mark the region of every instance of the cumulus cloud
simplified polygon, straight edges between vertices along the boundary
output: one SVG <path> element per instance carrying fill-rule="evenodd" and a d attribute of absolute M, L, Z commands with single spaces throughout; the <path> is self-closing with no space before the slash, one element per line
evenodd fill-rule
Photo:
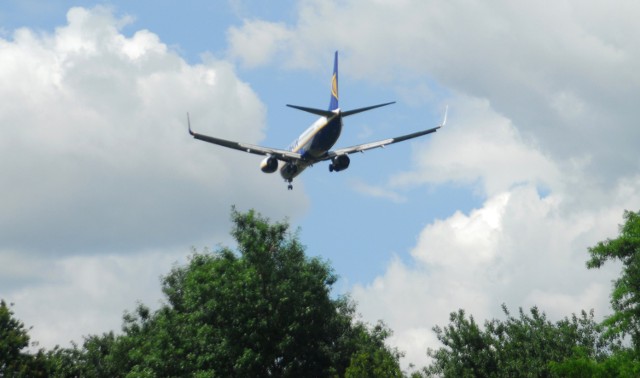
<path fill-rule="evenodd" d="M 155 33 L 138 29 L 129 37 L 120 30 L 133 20 L 129 17 L 118 18 L 108 8 L 98 7 L 91 9 L 73 8 L 68 11 L 66 24 L 49 33 L 24 28 L 13 31 L 10 38 L 0 38 L 0 108 L 0 161 L 2 210 L 0 214 L 0 269 L 3 283 L 0 296 L 16 303 L 16 314 L 35 330 L 32 336 L 47 346 L 94 332 L 106 331 L 105 324 L 116 329 L 123 310 L 132 306 L 136 299 L 145 300 L 147 292 L 159 294 L 158 276 L 168 272 L 171 262 L 189 253 L 189 248 L 228 240 L 229 210 L 234 203 L 240 210 L 259 207 L 264 214 L 278 219 L 297 215 L 307 206 L 303 191 L 286 192 L 280 177 L 263 175 L 258 168 L 259 159 L 193 140 L 187 133 L 186 114 L 189 110 L 193 127 L 204 133 L 257 144 L 264 137 L 265 107 L 249 86 L 237 77 L 231 64 L 212 58 L 198 64 L 190 64 L 164 44 Z"/>
<path fill-rule="evenodd" d="M 487 199 L 481 206 L 467 213 L 457 212 L 445 218 L 432 221 L 422 230 L 406 264 L 396 259 L 373 283 L 355 285 L 353 295 L 367 320 L 385 319 L 396 333 L 390 341 L 408 354 L 404 360 L 420 366 L 428 363 L 425 351 L 440 345 L 430 332 L 431 326 L 447 324 L 449 312 L 462 308 L 479 320 L 502 316 L 500 306 L 503 302 L 510 308 L 538 306 L 554 319 L 594 308 L 599 318 L 609 313 L 608 299 L 611 281 L 617 273 L 617 265 L 608 266 L 599 271 L 586 270 L 587 249 L 598 241 L 615 235 L 624 209 L 637 209 L 640 204 L 640 177 L 636 175 L 624 176 L 607 185 L 598 184 L 579 161 L 558 161 L 541 152 L 538 145 L 526 141 L 509 119 L 495 113 L 486 101 L 459 98 L 455 107 L 461 114 L 453 114 L 449 128 L 440 134 L 437 142 L 418 150 L 413 170 L 390 177 L 388 186 L 398 188 L 419 184 L 434 185 L 450 183 L 466 183 L 477 186 Z"/>
<path fill-rule="evenodd" d="M 231 27 L 228 31 L 228 37 L 230 44 L 230 49 L 229 53 L 231 57 L 242 60 L 243 64 L 249 67 L 254 67 L 270 63 L 276 54 L 283 50 L 292 37 L 292 33 L 285 24 L 279 23 L 274 23 L 260 20 L 248 21 L 246 19 L 242 27 Z"/>
<path fill-rule="evenodd" d="M 425 350 L 441 346 L 429 329 L 435 325 L 447 325 L 449 312 L 462 308 L 479 320 L 501 316 L 500 304 L 504 303 L 510 308 L 538 306 L 554 319 L 594 308 L 599 318 L 610 312 L 608 302 L 611 281 L 617 273 L 617 265 L 608 266 L 599 271 L 586 270 L 587 248 L 598 241 L 615 235 L 624 209 L 637 209 L 640 204 L 640 176 L 623 176 L 611 183 L 601 184 L 585 169 L 580 157 L 564 162 L 540 151 L 540 146 L 523 137 L 511 120 L 495 112 L 486 100 L 458 97 L 454 103 L 450 124 L 428 148 L 417 149 L 413 170 L 390 177 L 387 187 L 400 189 L 413 185 L 443 185 L 449 183 L 474 185 L 486 198 L 482 205 L 468 213 L 458 212 L 430 223 L 421 231 L 407 263 L 395 259 L 373 283 L 355 285 L 353 295 L 367 320 L 385 319 L 395 332 L 391 342 L 407 353 L 405 361 L 421 366 L 428 363 Z"/>
<path fill-rule="evenodd" d="M 176 262 L 185 263 L 185 250 L 168 250 L 139 252 L 133 255 L 115 255 L 73 256 L 56 259 L 49 258 L 36 264 L 40 269 L 41 280 L 30 280 L 29 284 L 13 289 L 10 295 L 10 300 L 15 303 L 16 315 L 29 327 L 33 327 L 29 333 L 33 341 L 37 341 L 40 347 L 50 348 L 56 345 L 69 346 L 71 341 L 81 343 L 84 335 L 105 333 L 111 330 L 118 332 L 121 328 L 124 310 L 133 310 L 138 302 L 142 303 L 153 308 L 159 305 L 162 298 L 160 280 L 160 276 L 167 274 Z"/>
<path fill-rule="evenodd" d="M 186 132 L 186 112 L 191 111 L 194 128 L 226 138 L 257 142 L 263 137 L 265 109 L 248 85 L 238 80 L 229 64 L 218 60 L 191 66 L 169 49 L 151 32 L 142 30 L 127 38 L 118 31 L 119 22 L 108 10 L 75 8 L 68 12 L 68 25 L 58 28 L 53 35 L 39 35 L 28 29 L 16 30 L 13 41 L 0 40 L 0 74 L 4 84 L 0 90 L 3 106 L 0 122 L 8 126 L 0 138 L 3 158 L 0 163 L 5 183 L 0 190 L 8 205 L 0 215 L 0 235 L 6 247 L 63 253 L 76 252 L 97 246 L 104 249 L 148 247 L 183 242 L 210 234 L 209 224 L 226 221 L 230 204 L 239 202 L 254 187 L 253 205 L 277 199 L 282 185 L 276 177 L 260 176 L 258 168 L 245 175 L 233 175 L 234 171 L 252 165 L 248 157 L 192 141 Z M 302 204 L 300 195 L 294 194 L 286 199 Z M 279 215 L 276 205 L 271 210 Z"/>
<path fill-rule="evenodd" d="M 503 302 L 510 308 L 538 306 L 555 320 L 583 310 L 594 309 L 599 318 L 608 313 L 608 295 L 610 291 L 610 280 L 616 275 L 616 267 L 611 266 L 599 271 L 590 271 L 585 268 L 587 246 L 593 245 L 605 235 L 614 236 L 624 208 L 640 203 L 640 185 L 636 186 L 632 197 L 627 197 L 624 188 L 619 188 L 613 204 L 599 209 L 589 209 L 582 212 L 564 213 L 562 195 L 552 195 L 542 198 L 534 186 L 524 185 L 489 198 L 481 207 L 466 214 L 458 212 L 445 219 L 435 221 L 423 229 L 411 254 L 413 258 L 409 264 L 394 259 L 383 275 L 377 277 L 372 284 L 356 284 L 352 294 L 366 320 L 384 319 L 395 332 L 390 342 L 406 352 L 405 362 L 423 366 L 428 363 L 426 349 L 441 346 L 430 330 L 432 326 L 448 324 L 448 313 L 462 308 L 479 320 L 502 316 L 500 306 Z"/>
<path fill-rule="evenodd" d="M 396 175 L 389 181 L 392 186 L 404 186 L 422 183 L 445 183 L 449 181 L 470 184 L 480 181 L 483 195 L 492 196 L 520 183 L 529 182 L 548 189 L 556 189 L 560 184 L 561 172 L 549 156 L 545 156 L 533 143 L 522 138 L 510 120 L 494 111 L 487 100 L 473 98 L 459 97 L 453 104 L 454 111 L 452 123 L 438 133 L 437 143 L 433 142 L 416 156 L 416 166 L 413 171 Z"/>

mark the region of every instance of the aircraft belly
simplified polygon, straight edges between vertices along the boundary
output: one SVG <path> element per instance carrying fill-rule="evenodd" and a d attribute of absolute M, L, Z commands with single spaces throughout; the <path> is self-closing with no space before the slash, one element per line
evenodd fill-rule
<path fill-rule="evenodd" d="M 332 121 L 316 134 L 316 135 L 309 143 L 305 152 L 315 158 L 322 156 L 329 150 L 331 149 L 338 139 L 341 133 L 342 127 L 342 122 L 340 118 L 336 116 Z"/>
<path fill-rule="evenodd" d="M 303 172 L 307 168 L 309 164 L 303 161 L 298 161 L 294 163 L 289 162 L 284 165 L 280 170 L 281 175 L 283 179 L 287 180 L 291 180 Z"/>
<path fill-rule="evenodd" d="M 339 116 L 334 118 L 320 130 L 307 143 L 296 151 L 301 154 L 302 159 L 291 162 L 287 162 L 280 170 L 281 175 L 285 180 L 290 181 L 304 171 L 305 169 L 327 153 L 336 142 L 341 134 L 342 126 L 342 120 Z"/>

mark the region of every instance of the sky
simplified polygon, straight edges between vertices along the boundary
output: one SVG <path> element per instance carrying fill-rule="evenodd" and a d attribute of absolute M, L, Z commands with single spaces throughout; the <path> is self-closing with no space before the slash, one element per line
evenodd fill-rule
<path fill-rule="evenodd" d="M 427 365 L 426 349 L 440 346 L 431 328 L 447 324 L 449 314 L 461 308 L 478 320 L 501 317 L 501 303 L 513 310 L 537 306 L 553 320 L 593 308 L 598 319 L 610 313 L 609 291 L 620 267 L 614 264 L 587 271 L 588 247 L 617 234 L 624 210 L 638 211 L 640 204 L 639 108 L 634 101 L 640 97 L 640 26 L 635 19 L 640 3 L 621 0 L 611 2 L 558 0 L 542 7 L 535 1 L 307 0 L 268 3 L 256 0 L 194 1 L 183 4 L 167 1 L 4 1 L 0 7 L 0 297 L 8 302 L 42 347 L 67 346 L 87 335 L 120 330 L 123 313 L 141 303 L 157 308 L 162 302 L 159 279 L 195 251 L 234 245 L 230 232 L 230 208 L 254 209 L 273 220 L 288 220 L 311 255 L 329 261 L 339 278 L 334 295 L 351 294 L 362 320 L 372 323 L 382 320 L 395 332 L 388 342 L 405 353 L 403 367 Z M 333 52 L 340 53 L 340 100 L 343 110 L 394 100 L 397 104 L 348 118 L 337 148 L 406 134 L 440 124 L 446 105 L 450 108 L 446 127 L 429 136 L 352 156 L 349 170 L 330 174 L 326 164 L 318 164 L 297 178 L 290 192 L 278 174 L 265 175 L 258 168 L 262 158 L 193 140 L 186 131 L 187 111 L 196 132 L 271 147 L 284 148 L 315 120 L 314 116 L 284 107 L 289 104 L 323 108 L 328 105 Z"/>

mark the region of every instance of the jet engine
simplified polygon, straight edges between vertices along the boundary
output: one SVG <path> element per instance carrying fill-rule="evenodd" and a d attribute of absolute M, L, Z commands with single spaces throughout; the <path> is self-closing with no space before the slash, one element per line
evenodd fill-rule
<path fill-rule="evenodd" d="M 260 167 L 263 173 L 272 173 L 276 171 L 278 167 L 278 160 L 274 157 L 267 157 L 261 162 Z"/>
<path fill-rule="evenodd" d="M 346 155 L 340 155 L 333 158 L 332 157 L 332 162 L 329 166 L 330 173 L 334 171 L 337 172 L 344 170 L 348 168 L 350 163 L 350 158 Z"/>

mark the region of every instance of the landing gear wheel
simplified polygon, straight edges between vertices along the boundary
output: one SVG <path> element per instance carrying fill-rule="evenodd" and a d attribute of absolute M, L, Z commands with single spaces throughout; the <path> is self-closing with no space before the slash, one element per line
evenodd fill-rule
<path fill-rule="evenodd" d="M 334 171 L 334 167 L 333 164 L 329 164 L 329 171 L 332 172 Z"/>
<path fill-rule="evenodd" d="M 293 185 L 291 184 L 288 185 L 288 190 L 292 190 L 293 189 Z"/>

